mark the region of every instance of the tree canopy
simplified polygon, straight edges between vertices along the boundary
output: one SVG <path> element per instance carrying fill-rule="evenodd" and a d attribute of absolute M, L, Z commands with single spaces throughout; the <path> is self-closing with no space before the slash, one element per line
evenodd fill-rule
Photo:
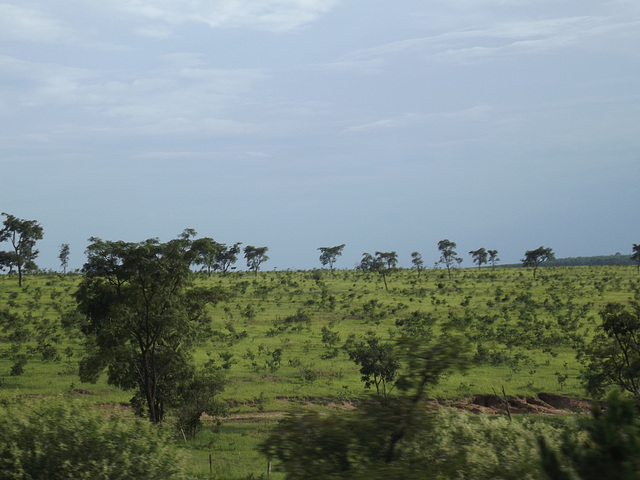
<path fill-rule="evenodd" d="M 535 280 L 537 269 L 543 262 L 554 259 L 555 256 L 551 248 L 547 248 L 540 246 L 539 248 L 525 252 L 525 257 L 521 260 L 523 267 L 533 267 L 534 271 L 533 276 Z"/>
<path fill-rule="evenodd" d="M 219 288 L 194 287 L 191 266 L 198 257 L 198 251 L 193 249 L 192 233 L 187 233 L 164 244 L 153 238 L 139 243 L 104 241 L 93 236 L 87 250 L 87 260 L 83 268 L 84 277 L 76 293 L 79 311 L 86 319 L 83 330 L 87 338 L 87 352 L 79 367 L 82 381 L 96 381 L 104 369 L 107 369 L 108 383 L 135 392 L 131 402 L 140 413 L 146 413 L 153 423 L 163 420 L 166 408 L 181 404 L 180 391 L 192 382 L 196 374 L 191 358 L 191 350 L 207 320 L 206 305 L 215 303 L 224 297 L 224 292 Z"/>
<path fill-rule="evenodd" d="M 445 239 L 438 242 L 438 249 L 441 255 L 439 261 L 435 264 L 441 264 L 445 265 L 448 273 L 448 277 L 451 278 L 451 269 L 456 263 L 460 264 L 463 260 L 457 256 L 457 252 L 453 251 L 456 247 L 456 243 L 451 241 L 447 239 Z"/>
<path fill-rule="evenodd" d="M 22 287 L 22 278 L 24 269 L 35 269 L 36 267 L 34 260 L 38 255 L 38 250 L 34 249 L 36 241 L 43 238 L 43 228 L 34 220 L 24 220 L 3 212 L 2 215 L 6 217 L 3 223 L 3 227 L 0 231 L 0 242 L 10 241 L 13 251 L 11 252 L 6 252 L 2 260 L 5 265 L 11 267 L 15 266 L 18 273 L 19 286 Z"/>
<path fill-rule="evenodd" d="M 246 260 L 248 268 L 256 275 L 259 270 L 262 263 L 267 261 L 269 258 L 266 254 L 269 248 L 265 246 L 261 247 L 257 247 L 248 245 L 244 249 L 244 256 Z"/>
<path fill-rule="evenodd" d="M 324 266 L 329 265 L 330 271 L 333 272 L 333 267 L 338 257 L 342 254 L 345 244 L 340 245 L 331 247 L 319 247 L 318 249 L 321 253 L 319 258 L 322 265 Z"/>

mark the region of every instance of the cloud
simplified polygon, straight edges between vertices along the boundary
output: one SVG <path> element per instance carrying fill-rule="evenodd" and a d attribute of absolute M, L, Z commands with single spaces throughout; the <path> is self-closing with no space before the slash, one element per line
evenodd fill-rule
<path fill-rule="evenodd" d="M 31 8 L 4 3 L 0 3 L 0 39 L 33 42 L 57 42 L 70 39 L 71 36 L 68 28 L 63 26 L 57 21 L 51 18 L 41 11 Z"/>
<path fill-rule="evenodd" d="M 581 48 L 592 46 L 599 46 L 602 39 L 625 38 L 633 37 L 637 39 L 637 32 L 640 26 L 640 18 L 629 17 L 581 16 L 565 17 L 496 23 L 481 28 L 459 29 L 436 35 L 400 40 L 353 52 L 342 59 L 342 61 L 362 62 L 377 59 L 408 54 L 421 54 L 427 58 L 442 61 L 457 63 L 477 62 L 483 60 L 504 58 L 516 55 L 546 52 L 577 46 Z"/>
<path fill-rule="evenodd" d="M 406 113 L 401 115 L 380 119 L 373 121 L 348 127 L 343 130 L 342 134 L 366 134 L 410 128 L 414 126 L 430 122 L 454 121 L 458 122 L 463 121 L 474 121 L 484 118 L 490 110 L 489 106 L 480 105 L 457 111 L 441 112 L 424 114 L 410 113 Z"/>
<path fill-rule="evenodd" d="M 112 8 L 134 14 L 141 17 L 174 25 L 189 23 L 198 23 L 207 25 L 213 28 L 228 27 L 246 27 L 260 30 L 275 31 L 290 31 L 315 20 L 328 12 L 337 4 L 339 0 L 194 0 L 186 1 L 164 0 L 107 0 L 102 4 L 102 8 Z M 145 33 L 154 33 L 151 29 Z"/>

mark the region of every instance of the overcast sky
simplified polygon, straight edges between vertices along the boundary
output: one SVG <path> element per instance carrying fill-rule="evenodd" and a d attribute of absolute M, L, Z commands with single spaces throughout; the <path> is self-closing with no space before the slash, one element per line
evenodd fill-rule
<path fill-rule="evenodd" d="M 317 247 L 347 244 L 337 268 L 353 268 L 364 252 L 397 251 L 402 266 L 410 266 L 410 252 L 419 251 L 429 267 L 438 259 L 437 242 L 445 237 L 455 242 L 466 266 L 473 265 L 467 252 L 481 247 L 498 250 L 503 263 L 519 262 L 526 250 L 551 246 L 558 257 L 629 253 L 633 243 L 640 243 L 640 2 L 634 0 L 103 0 L 0 0 L 0 211 L 40 222 L 44 229 L 38 265 L 58 269 L 59 245 L 71 244 L 70 268 L 80 268 L 90 235 L 109 240 L 140 241 L 154 236 L 167 241 L 189 227 L 220 242 L 270 247 L 265 269 L 303 269 L 319 267 Z"/>

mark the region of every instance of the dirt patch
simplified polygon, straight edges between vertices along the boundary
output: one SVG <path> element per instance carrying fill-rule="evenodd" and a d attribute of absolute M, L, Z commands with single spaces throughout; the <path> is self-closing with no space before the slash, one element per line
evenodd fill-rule
<path fill-rule="evenodd" d="M 591 402 L 583 399 L 575 399 L 553 394 L 541 393 L 534 397 L 507 397 L 510 413 L 515 414 L 548 414 L 555 415 L 577 413 L 589 413 L 591 410 Z M 441 401 L 437 402 L 455 409 L 468 411 L 473 413 L 494 414 L 502 414 L 506 412 L 506 407 L 504 398 L 496 395 L 476 395 L 456 402 L 448 403 Z"/>

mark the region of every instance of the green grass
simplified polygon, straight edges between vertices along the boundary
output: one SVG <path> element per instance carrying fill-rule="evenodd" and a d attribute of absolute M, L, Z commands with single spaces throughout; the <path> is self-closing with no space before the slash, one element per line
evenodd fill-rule
<path fill-rule="evenodd" d="M 197 363 L 223 369 L 222 352 L 231 355 L 227 388 L 221 396 L 231 404 L 231 414 L 254 415 L 279 414 L 307 409 L 331 410 L 330 404 L 356 400 L 366 394 L 357 368 L 341 350 L 335 358 L 323 359 L 322 328 L 326 327 L 340 334 L 340 347 L 350 334 L 361 336 L 372 330 L 386 340 L 399 333 L 395 322 L 415 311 L 428 313 L 437 319 L 434 336 L 444 322 L 453 322 L 469 337 L 472 354 L 477 354 L 478 346 L 510 358 L 499 361 L 482 361 L 478 355 L 467 372 L 449 374 L 429 393 L 434 398 L 457 399 L 474 394 L 490 394 L 504 387 L 508 395 L 530 396 L 547 392 L 582 398 L 585 394 L 579 380 L 580 368 L 570 341 L 566 339 L 544 348 L 545 343 L 568 333 L 562 322 L 575 321 L 577 334 L 588 341 L 599 321 L 598 312 L 608 302 L 623 302 L 640 298 L 640 279 L 634 266 L 603 266 L 595 267 L 550 267 L 538 269 L 538 277 L 534 282 L 531 269 L 456 269 L 450 281 L 443 270 L 424 270 L 419 280 L 415 271 L 401 270 L 388 278 L 389 290 L 385 290 L 381 276 L 352 271 L 262 272 L 257 275 L 239 272 L 226 275 L 199 276 L 199 284 L 220 285 L 232 292 L 231 299 L 212 308 L 210 331 L 194 355 Z M 0 354 L 0 398 L 70 395 L 83 398 L 88 404 L 126 403 L 132 394 L 110 387 L 103 379 L 96 384 L 81 384 L 77 375 L 77 362 L 82 354 L 82 336 L 74 319 L 73 293 L 81 278 L 77 275 L 25 275 L 23 289 L 18 288 L 15 276 L 0 276 Z M 194 477 L 209 478 L 209 454 L 214 455 L 214 478 L 245 478 L 266 472 L 266 461 L 255 449 L 277 417 L 269 417 L 223 423 L 219 428 L 209 424 L 195 441 L 176 444 L 188 455 Z M 541 341 L 514 342 L 513 338 L 539 330 Z M 9 375 L 19 358 L 28 359 L 20 376 Z M 285 320 L 301 311 L 300 322 Z M 280 363 L 274 362 L 274 352 L 281 351 Z"/>

